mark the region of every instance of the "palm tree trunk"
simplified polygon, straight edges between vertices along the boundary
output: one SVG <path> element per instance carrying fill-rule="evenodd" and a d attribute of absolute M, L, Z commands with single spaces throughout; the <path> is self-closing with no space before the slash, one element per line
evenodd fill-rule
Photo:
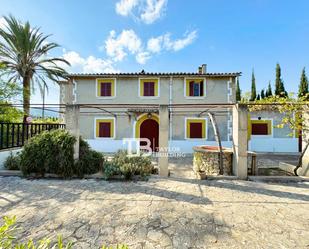
<path fill-rule="evenodd" d="M 30 114 L 30 78 L 27 76 L 26 75 L 23 79 L 23 109 L 24 115 L 23 122 L 26 123 L 27 123 L 27 118 Z"/>

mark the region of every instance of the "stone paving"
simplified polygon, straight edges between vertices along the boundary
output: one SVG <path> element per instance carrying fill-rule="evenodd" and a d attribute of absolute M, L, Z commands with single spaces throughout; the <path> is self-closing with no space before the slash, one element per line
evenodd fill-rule
<path fill-rule="evenodd" d="M 7 215 L 16 215 L 20 226 L 18 237 L 39 239 L 47 236 L 51 237 L 62 234 L 65 239 L 75 242 L 75 248 L 98 248 L 102 245 L 115 245 L 119 243 L 125 243 L 131 248 L 309 248 L 309 183 L 279 184 L 272 184 L 241 181 L 230 181 L 226 180 L 214 181 L 203 181 L 192 179 L 184 172 L 172 173 L 170 178 L 151 177 L 149 181 L 141 182 L 109 182 L 101 180 L 28 180 L 15 177 L 0 177 L 0 216 Z"/>

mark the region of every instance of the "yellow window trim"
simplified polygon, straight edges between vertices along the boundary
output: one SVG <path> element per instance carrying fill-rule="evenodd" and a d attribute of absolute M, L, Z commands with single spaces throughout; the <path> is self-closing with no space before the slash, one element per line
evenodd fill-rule
<path fill-rule="evenodd" d="M 104 98 L 104 97 L 108 98 L 109 97 L 114 97 L 115 95 L 115 79 L 113 78 L 101 78 L 96 80 L 97 96 L 100 97 Z M 101 83 L 111 83 L 111 96 L 101 96 Z"/>
<path fill-rule="evenodd" d="M 205 79 L 203 78 L 187 78 L 185 79 L 186 91 L 186 97 L 204 97 L 205 95 Z M 201 96 L 190 96 L 190 82 L 192 81 L 203 81 L 203 95 Z"/>
<path fill-rule="evenodd" d="M 252 124 L 267 124 L 268 131 L 268 135 L 272 135 L 272 120 L 266 120 L 268 119 L 260 120 L 250 120 L 250 118 L 249 116 L 248 123 L 248 137 L 250 140 L 252 133 Z"/>
<path fill-rule="evenodd" d="M 113 119 L 96 119 L 96 137 L 99 138 L 114 138 L 114 130 L 115 120 Z M 111 125 L 111 133 L 110 135 L 112 136 L 108 137 L 100 137 L 99 134 L 99 124 L 101 123 L 110 123 Z"/>
<path fill-rule="evenodd" d="M 155 120 L 159 125 L 159 119 L 157 115 L 156 114 L 152 114 L 151 118 L 148 118 L 148 113 L 145 113 L 147 114 L 143 114 L 136 122 L 135 131 L 135 138 L 140 138 L 140 127 L 143 122 L 148 119 L 150 119 Z"/>
<path fill-rule="evenodd" d="M 140 79 L 139 85 L 140 93 L 139 93 L 141 97 L 158 97 L 159 95 L 159 79 L 157 78 L 142 78 L 144 79 Z M 154 82 L 154 86 L 155 88 L 154 90 L 155 96 L 144 96 L 144 82 Z"/>
<path fill-rule="evenodd" d="M 186 137 L 187 139 L 191 139 L 191 138 L 190 135 L 190 124 L 193 123 L 202 123 L 202 138 L 199 139 L 206 139 L 206 119 L 186 119 Z M 197 138 L 192 138 L 192 139 L 196 139 Z"/>

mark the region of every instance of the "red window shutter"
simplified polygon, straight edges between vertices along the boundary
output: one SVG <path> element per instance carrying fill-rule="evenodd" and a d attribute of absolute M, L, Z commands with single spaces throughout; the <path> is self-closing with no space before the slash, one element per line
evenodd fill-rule
<path fill-rule="evenodd" d="M 143 96 L 155 96 L 155 83 L 153 82 L 144 82 L 144 91 Z"/>
<path fill-rule="evenodd" d="M 190 138 L 203 138 L 202 133 L 203 126 L 202 123 L 190 123 Z"/>
<path fill-rule="evenodd" d="M 189 96 L 194 96 L 194 81 L 190 81 L 189 84 Z"/>
<path fill-rule="evenodd" d="M 204 84 L 202 80 L 200 83 L 200 96 L 204 96 L 204 90 L 203 87 L 204 89 Z"/>
<path fill-rule="evenodd" d="M 252 135 L 268 135 L 268 124 L 266 123 L 253 123 L 252 126 Z"/>
<path fill-rule="evenodd" d="M 101 85 L 101 96 L 111 96 L 111 90 L 112 84 L 109 82 L 102 82 Z"/>
<path fill-rule="evenodd" d="M 111 137 L 111 123 L 109 122 L 100 122 L 99 125 L 99 137 Z"/>

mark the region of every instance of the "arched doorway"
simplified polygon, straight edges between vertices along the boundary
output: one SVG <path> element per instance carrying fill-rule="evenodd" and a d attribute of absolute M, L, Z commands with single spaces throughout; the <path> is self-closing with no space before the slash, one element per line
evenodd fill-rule
<path fill-rule="evenodd" d="M 152 151 L 156 151 L 159 146 L 159 126 L 158 117 L 155 115 L 151 115 L 145 114 L 137 121 L 136 128 L 136 137 L 139 138 L 146 138 L 150 140 Z M 141 146 L 147 145 L 146 142 L 141 142 Z"/>

